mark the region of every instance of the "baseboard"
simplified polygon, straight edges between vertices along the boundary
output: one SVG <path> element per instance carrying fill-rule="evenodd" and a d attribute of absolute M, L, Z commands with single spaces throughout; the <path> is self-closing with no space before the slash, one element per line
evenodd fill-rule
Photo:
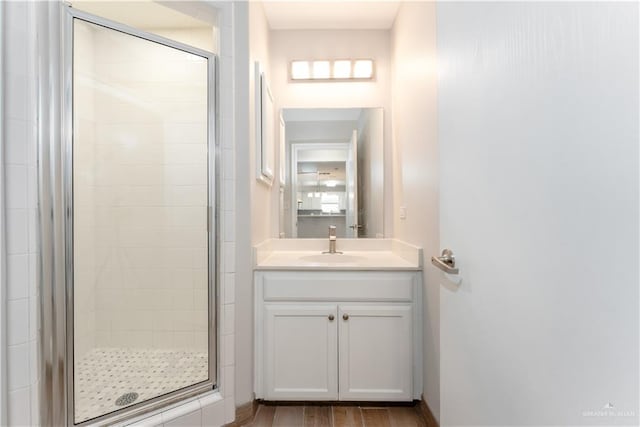
<path fill-rule="evenodd" d="M 378 407 L 414 407 L 418 405 L 420 401 L 416 400 L 407 402 L 401 401 L 397 402 L 393 401 L 334 401 L 327 400 L 315 401 L 307 401 L 303 400 L 297 401 L 272 401 L 258 400 L 258 404 L 266 406 L 354 406 L 369 407 L 373 408 Z"/>
<path fill-rule="evenodd" d="M 424 399 L 424 395 L 415 407 L 420 416 L 424 419 L 427 427 L 440 427 L 438 422 L 431 411 L 428 405 Z"/>
<path fill-rule="evenodd" d="M 231 423 L 225 425 L 225 427 L 239 427 L 243 425 L 247 424 L 253 420 L 257 411 L 258 407 L 258 402 L 254 399 L 253 401 L 249 402 L 238 407 L 236 407 L 235 416 L 235 420 Z"/>

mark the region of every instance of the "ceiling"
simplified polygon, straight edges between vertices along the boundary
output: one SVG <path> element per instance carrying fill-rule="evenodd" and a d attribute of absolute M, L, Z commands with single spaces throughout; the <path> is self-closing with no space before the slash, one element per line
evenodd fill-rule
<path fill-rule="evenodd" d="M 270 28 L 274 30 L 298 30 L 363 29 L 372 29 L 387 30 L 392 27 L 400 4 L 400 0 L 370 0 L 348 1 L 327 0 L 317 1 L 293 0 L 284 1 L 270 0 L 263 0 L 263 6 Z"/>

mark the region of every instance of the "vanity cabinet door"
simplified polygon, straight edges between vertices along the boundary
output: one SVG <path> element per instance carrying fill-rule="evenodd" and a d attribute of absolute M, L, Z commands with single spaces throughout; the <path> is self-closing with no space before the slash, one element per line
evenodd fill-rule
<path fill-rule="evenodd" d="M 408 304 L 392 304 L 388 305 L 339 305 L 339 400 L 373 400 L 406 401 L 412 400 L 413 345 L 412 338 L 412 306 Z"/>
<path fill-rule="evenodd" d="M 337 338 L 337 306 L 333 304 L 292 304 L 265 304 L 264 316 L 265 352 L 264 356 L 265 392 L 267 400 L 338 400 L 337 372 L 338 362 Z"/>

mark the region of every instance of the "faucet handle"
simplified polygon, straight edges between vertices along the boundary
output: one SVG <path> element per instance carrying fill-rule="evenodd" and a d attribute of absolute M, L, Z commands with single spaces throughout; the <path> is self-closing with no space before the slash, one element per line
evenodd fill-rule
<path fill-rule="evenodd" d="M 336 227 L 335 225 L 331 225 L 330 227 L 329 225 L 329 236 L 330 240 L 335 240 L 336 238 Z"/>

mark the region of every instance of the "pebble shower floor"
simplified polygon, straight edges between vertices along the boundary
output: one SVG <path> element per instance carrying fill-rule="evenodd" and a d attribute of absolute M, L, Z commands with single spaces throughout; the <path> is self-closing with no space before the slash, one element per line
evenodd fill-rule
<path fill-rule="evenodd" d="M 135 403 L 144 401 L 208 379 L 208 356 L 206 352 L 182 350 L 133 349 L 123 348 L 98 348 L 90 351 L 76 363 L 75 382 L 75 422 L 79 423 L 114 411 Z M 139 397 L 127 405 L 119 406 L 115 402 L 126 393 L 137 393 Z"/>

